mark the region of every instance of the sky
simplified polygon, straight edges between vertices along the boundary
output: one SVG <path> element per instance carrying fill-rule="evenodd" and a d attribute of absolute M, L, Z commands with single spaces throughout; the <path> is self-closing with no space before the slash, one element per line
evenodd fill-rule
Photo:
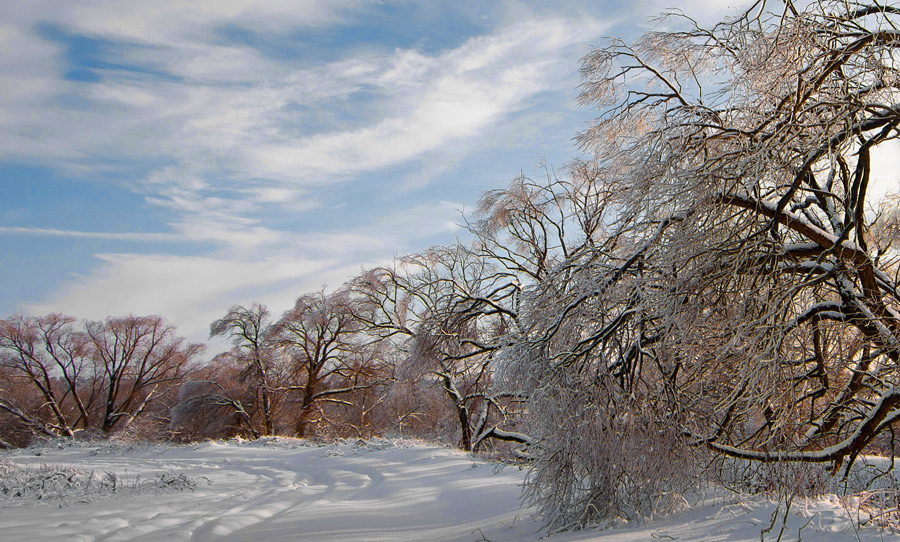
<path fill-rule="evenodd" d="M 0 261 L 0 316 L 61 312 L 90 320 L 125 314 L 160 314 L 192 340 L 206 340 L 210 323 L 235 304 L 266 303 L 277 317 L 301 294 L 336 287 L 360 271 L 462 236 L 461 214 L 473 208 L 482 191 L 503 187 L 520 173 L 540 177 L 543 165 L 558 170 L 579 154 L 572 139 L 596 113 L 576 106 L 579 59 L 608 36 L 633 38 L 653 26 L 652 17 L 675 5 L 705 23 L 736 12 L 737 0 L 532 1 L 508 0 L 448 2 L 337 0 L 161 0 L 150 2 L 99 0 L 37 0 L 0 3 Z"/>

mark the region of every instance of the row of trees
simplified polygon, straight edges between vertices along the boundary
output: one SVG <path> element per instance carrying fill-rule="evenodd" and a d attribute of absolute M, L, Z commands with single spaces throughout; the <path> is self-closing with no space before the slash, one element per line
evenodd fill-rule
<path fill-rule="evenodd" d="M 519 289 L 469 247 L 441 247 L 398 261 L 394 267 L 368 270 L 334 292 L 305 295 L 277 321 L 272 320 L 264 305 L 233 306 L 226 316 L 211 325 L 211 334 L 229 337 L 235 347 L 215 361 L 240 367 L 240 377 L 252 399 L 238 402 L 216 383 L 209 383 L 220 391 L 201 395 L 197 400 L 232 406 L 251 435 L 286 434 L 305 436 L 314 428 L 352 427 L 356 433 L 401 432 L 404 426 L 420 432 L 447 427 L 428 436 L 450 436 L 465 450 L 475 450 L 491 439 L 527 443 L 529 437 L 503 427 L 508 411 L 518 409 L 522 399 L 518 394 L 494 389 L 492 359 L 513 313 L 501 304 Z"/>
<path fill-rule="evenodd" d="M 2 369 L 14 384 L 4 388 L 0 410 L 40 432 L 69 435 L 92 428 L 107 432 L 123 428 L 155 404 L 164 405 L 167 428 L 185 435 L 228 431 L 248 436 L 437 431 L 470 451 L 505 441 L 533 462 L 526 493 L 560 529 L 616 517 L 643 517 L 675 505 L 680 493 L 703 478 L 701 470 L 723 456 L 760 462 L 828 462 L 836 474 L 891 430 L 900 415 L 900 271 L 894 242 L 900 214 L 894 201 L 871 201 L 872 155 L 900 135 L 900 9 L 877 1 L 819 0 L 798 7 L 788 0 L 773 6 L 761 0 L 740 16 L 704 30 L 685 17 L 665 20 L 681 30 L 651 32 L 634 44 L 613 41 L 584 58 L 581 101 L 599 107 L 600 117 L 579 139 L 590 158 L 571 163 L 561 178 L 516 179 L 505 189 L 486 192 L 466 224 L 472 240 L 397 259 L 393 266 L 368 270 L 333 292 L 305 295 L 277 321 L 262 305 L 236 306 L 211 326 L 211 334 L 230 338 L 235 348 L 206 364 L 191 364 L 199 347 L 186 344 L 158 319 L 113 319 L 76 326 L 68 317 L 14 318 L 2 323 Z"/>
<path fill-rule="evenodd" d="M 500 348 L 499 339 L 514 314 L 500 305 L 518 292 L 518 285 L 502 278 L 473 250 L 460 246 L 435 249 L 397 262 L 396 267 L 369 270 L 335 291 L 302 295 L 277 321 L 264 305 L 235 306 L 210 326 L 210 335 L 228 338 L 234 348 L 203 363 L 199 358 L 203 345 L 186 343 L 161 317 L 129 317 L 79 323 L 75 318 L 54 314 L 39 318 L 18 316 L 0 321 L 0 370 L 5 378 L 0 391 L 1 445 L 10 446 L 27 442 L 31 434 L 50 436 L 105 435 L 128 431 L 140 437 L 190 439 L 239 435 L 252 438 L 268 435 L 313 436 L 368 436 L 376 434 L 411 434 L 452 441 L 467 451 L 483 447 L 492 439 L 526 444 L 528 437 L 503 426 L 509 412 L 521 410 L 521 395 L 494 389 L 493 354 Z"/>

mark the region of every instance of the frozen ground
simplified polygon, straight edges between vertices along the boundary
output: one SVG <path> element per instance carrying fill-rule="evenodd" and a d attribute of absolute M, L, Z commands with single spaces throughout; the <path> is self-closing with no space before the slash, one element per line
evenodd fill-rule
<path fill-rule="evenodd" d="M 525 472 L 517 468 L 478 461 L 461 452 L 420 443 L 379 441 L 317 446 L 286 438 L 254 442 L 208 443 L 184 447 L 109 445 L 47 446 L 2 453 L 0 495 L 0 540 L 11 542 L 69 541 L 326 541 L 503 541 L 538 540 L 544 533 L 518 499 Z M 761 498 L 720 497 L 716 504 L 698 505 L 684 515 L 643 526 L 575 532 L 549 537 L 550 542 L 596 541 L 611 542 L 659 540 L 682 541 L 758 541 L 777 506 Z M 898 539 L 898 535 L 869 526 L 857 529 L 849 519 L 857 513 L 835 499 L 793 503 L 780 540 L 836 541 L 841 540 L 880 541 Z M 781 515 L 765 540 L 776 540 L 783 527 Z M 3 494 L 13 487 L 24 487 L 23 495 Z"/>

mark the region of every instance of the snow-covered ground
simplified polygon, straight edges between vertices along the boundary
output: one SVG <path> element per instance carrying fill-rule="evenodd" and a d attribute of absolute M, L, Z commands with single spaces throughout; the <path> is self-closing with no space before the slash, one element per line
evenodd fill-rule
<path fill-rule="evenodd" d="M 514 466 L 484 462 L 458 451 L 417 442 L 399 441 L 373 441 L 320 446 L 289 439 L 266 439 L 254 442 L 207 443 L 189 446 L 84 444 L 35 447 L 0 454 L 1 493 L 12 487 L 28 486 L 21 496 L 0 493 L 0 540 L 12 542 L 67 541 L 339 541 L 506 541 L 537 540 L 546 534 L 527 508 L 520 508 L 519 495 L 526 472 Z M 683 515 L 646 525 L 566 533 L 549 537 L 550 542 L 598 541 L 611 542 L 658 540 L 735 541 L 758 540 L 778 507 L 764 498 L 723 496 L 695 506 Z M 855 529 L 856 511 L 833 498 L 810 502 L 794 501 L 782 533 L 782 515 L 764 540 L 810 540 L 821 541 L 898 539 L 898 535 L 869 526 Z M 33 474 L 30 486 L 25 480 L 27 473 Z"/>

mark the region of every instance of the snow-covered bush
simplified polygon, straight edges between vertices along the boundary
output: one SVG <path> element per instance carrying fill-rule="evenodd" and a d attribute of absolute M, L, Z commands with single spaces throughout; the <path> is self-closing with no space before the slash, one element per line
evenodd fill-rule
<path fill-rule="evenodd" d="M 130 476 L 123 476 L 110 472 L 87 471 L 70 466 L 46 465 L 35 467 L 23 467 L 6 460 L 0 459 L 0 501 L 10 504 L 33 504 L 41 502 L 90 502 L 116 495 L 138 494 L 146 492 L 192 491 L 203 483 L 210 483 L 204 478 L 191 476 L 185 473 L 168 472 L 160 473 L 149 479 Z"/>
<path fill-rule="evenodd" d="M 684 509 L 686 504 L 685 495 L 698 487 L 700 470 L 691 451 L 685 448 L 682 438 L 673 427 L 659 422 L 659 413 L 645 409 L 646 405 L 626 397 L 609 379 L 601 378 L 602 383 L 550 387 L 536 391 L 531 403 L 535 422 L 528 428 L 536 438 L 528 453 L 534 458 L 526 485 L 525 498 L 548 519 L 550 530 L 580 528 L 597 523 L 642 521 Z"/>

